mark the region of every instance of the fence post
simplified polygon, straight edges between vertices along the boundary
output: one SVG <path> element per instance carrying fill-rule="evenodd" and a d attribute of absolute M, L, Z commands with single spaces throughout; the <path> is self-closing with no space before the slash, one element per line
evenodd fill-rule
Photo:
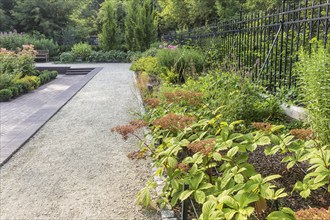
<path fill-rule="evenodd" d="M 242 48 L 241 41 L 241 37 L 242 21 L 243 23 L 242 18 L 242 9 L 240 9 L 239 14 L 240 12 L 240 17 L 239 22 L 240 22 L 239 26 L 238 35 L 238 69 L 241 69 L 241 46 Z"/>
<path fill-rule="evenodd" d="M 181 206 L 182 204 L 181 211 L 181 220 L 187 220 L 188 218 L 188 199 L 187 199 L 183 201 L 182 200 Z M 188 190 L 188 185 L 186 184 L 184 184 L 184 188 L 183 191 Z"/>
<path fill-rule="evenodd" d="M 285 5 L 286 0 L 282 0 L 282 14 L 280 24 L 282 26 L 281 29 L 280 48 L 280 55 L 279 72 L 279 77 L 278 79 L 279 83 L 279 87 L 281 87 L 282 81 L 282 74 L 283 58 L 283 46 L 284 30 L 284 21 L 285 15 L 284 17 Z M 275 87 L 274 88 L 276 93 L 276 91 L 277 87 L 275 83 Z"/>

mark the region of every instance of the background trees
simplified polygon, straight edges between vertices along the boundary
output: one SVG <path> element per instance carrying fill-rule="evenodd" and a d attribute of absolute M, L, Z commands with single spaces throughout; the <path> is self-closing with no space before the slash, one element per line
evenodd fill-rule
<path fill-rule="evenodd" d="M 145 50 L 155 40 L 157 35 L 161 35 L 173 30 L 183 30 L 215 23 L 221 20 L 231 18 L 241 10 L 246 13 L 269 10 L 276 8 L 280 8 L 282 0 L 233 0 L 229 1 L 225 0 L 55 0 L 0 0 L 0 31 L 13 31 L 37 34 L 41 34 L 53 39 L 62 45 L 70 47 L 75 43 L 82 41 L 86 41 L 92 35 L 99 35 L 102 49 L 107 50 L 113 49 L 132 50 Z"/>

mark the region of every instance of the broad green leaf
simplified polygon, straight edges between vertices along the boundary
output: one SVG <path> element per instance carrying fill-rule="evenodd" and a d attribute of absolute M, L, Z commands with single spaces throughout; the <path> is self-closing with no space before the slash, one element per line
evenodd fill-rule
<path fill-rule="evenodd" d="M 205 193 L 202 191 L 201 190 L 197 190 L 196 192 L 195 190 L 194 197 L 196 202 L 200 204 L 203 204 L 205 200 Z"/>
<path fill-rule="evenodd" d="M 295 218 L 294 214 L 290 214 L 282 211 L 275 211 L 271 213 L 265 218 L 268 220 L 295 220 Z"/>
<path fill-rule="evenodd" d="M 213 159 L 216 161 L 221 161 L 222 159 L 222 157 L 220 153 L 216 152 L 215 151 L 212 155 Z"/>
<path fill-rule="evenodd" d="M 224 214 L 226 219 L 231 220 L 229 219 L 233 219 L 233 218 L 237 212 L 238 211 L 236 211 L 232 209 L 227 209 L 229 208 L 223 210 L 225 214 Z"/>
<path fill-rule="evenodd" d="M 240 207 L 242 208 L 246 207 L 251 203 L 255 202 L 259 200 L 259 196 L 257 194 L 250 192 L 239 192 L 238 194 L 234 196 L 235 200 L 238 202 Z"/>
<path fill-rule="evenodd" d="M 306 198 L 310 195 L 311 191 L 310 189 L 307 189 L 302 191 L 301 190 L 300 195 L 304 198 Z"/>
<path fill-rule="evenodd" d="M 223 197 L 219 199 L 219 203 L 222 203 L 233 209 L 238 210 L 239 206 L 239 205 L 232 197 L 228 196 L 223 196 Z"/>
<path fill-rule="evenodd" d="M 271 175 L 266 177 L 265 177 L 263 182 L 269 182 L 270 181 L 281 177 L 281 175 Z"/>
<path fill-rule="evenodd" d="M 266 136 L 265 136 L 261 137 L 261 138 L 257 140 L 256 144 L 261 145 L 262 146 L 267 145 L 271 143 L 269 138 Z"/>
<path fill-rule="evenodd" d="M 189 186 L 190 184 L 191 189 L 196 190 L 198 189 L 198 187 L 202 181 L 205 175 L 205 173 L 201 172 L 200 172 L 189 181 Z"/>
<path fill-rule="evenodd" d="M 177 180 L 176 179 L 172 179 L 171 181 L 171 185 L 173 188 L 174 189 L 179 189 L 179 184 Z"/>
<path fill-rule="evenodd" d="M 238 174 L 234 176 L 234 181 L 237 183 L 243 183 L 244 182 L 244 178 L 243 175 L 239 174 Z"/>
<path fill-rule="evenodd" d="M 191 194 L 195 191 L 193 190 L 186 190 L 182 192 L 179 198 L 180 198 L 181 201 L 183 201 L 187 199 L 187 198 L 191 196 Z"/>
<path fill-rule="evenodd" d="M 176 205 L 179 198 L 181 194 L 181 192 L 177 192 L 173 194 L 175 195 L 172 196 L 171 202 L 171 206 L 174 207 Z"/>
<path fill-rule="evenodd" d="M 147 207 L 150 206 L 151 202 L 151 195 L 148 187 L 146 187 L 144 188 L 137 193 L 136 199 L 136 203 L 143 206 Z"/>
<path fill-rule="evenodd" d="M 206 201 L 203 205 L 202 209 L 203 215 L 205 214 L 206 216 L 210 216 L 210 215 L 215 209 L 216 203 L 213 201 Z"/>
<path fill-rule="evenodd" d="M 235 156 L 239 149 L 239 147 L 234 147 L 227 152 L 227 157 L 232 158 L 234 156 Z"/>
<path fill-rule="evenodd" d="M 176 168 L 178 164 L 178 162 L 176 158 L 172 157 L 168 157 L 167 160 L 169 167 L 174 168 Z"/>

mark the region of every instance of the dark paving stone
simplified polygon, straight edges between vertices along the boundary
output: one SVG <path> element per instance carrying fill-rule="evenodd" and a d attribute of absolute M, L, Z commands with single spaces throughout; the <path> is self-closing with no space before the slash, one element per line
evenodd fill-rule
<path fill-rule="evenodd" d="M 0 167 L 21 147 L 54 115 L 85 85 L 103 68 L 96 68 L 86 75 L 69 76 L 63 75 L 59 75 L 56 79 L 34 91 L 21 96 L 16 99 L 9 102 L 5 102 L 0 103 L 0 120 L 1 124 L 0 149 Z"/>

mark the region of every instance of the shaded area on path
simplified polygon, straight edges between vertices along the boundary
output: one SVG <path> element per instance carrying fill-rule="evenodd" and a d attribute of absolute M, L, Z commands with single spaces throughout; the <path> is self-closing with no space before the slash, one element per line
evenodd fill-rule
<path fill-rule="evenodd" d="M 132 161 L 127 158 L 127 153 L 138 149 L 138 143 L 134 138 L 124 141 L 116 134 L 110 132 L 111 128 L 117 125 L 127 123 L 135 118 L 133 114 L 140 111 L 136 93 L 134 87 L 133 76 L 129 70 L 129 64 L 105 64 L 96 66 L 100 66 L 104 69 L 99 73 L 25 144 L 0 170 L 0 212 L 1 219 L 136 219 L 159 219 L 159 213 L 143 210 L 134 204 L 136 194 L 151 176 L 150 161 Z"/>

